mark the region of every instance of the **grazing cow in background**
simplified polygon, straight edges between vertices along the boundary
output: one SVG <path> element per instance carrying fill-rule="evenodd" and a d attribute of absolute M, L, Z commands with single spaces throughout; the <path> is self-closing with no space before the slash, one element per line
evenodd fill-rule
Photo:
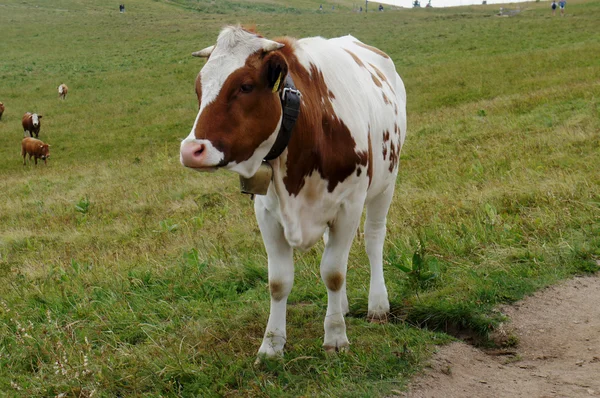
<path fill-rule="evenodd" d="M 47 158 L 50 156 L 49 151 L 49 146 L 51 145 L 45 143 L 40 140 L 31 137 L 27 137 L 22 140 L 22 147 L 21 152 L 23 159 L 23 165 L 26 165 L 26 155 L 29 155 L 29 161 L 33 156 L 36 166 L 37 164 L 37 158 L 43 159 L 45 164 L 47 164 Z"/>
<path fill-rule="evenodd" d="M 35 113 L 26 112 L 22 119 L 22 125 L 24 130 L 24 134 L 26 137 L 28 131 L 31 138 L 35 135 L 36 138 L 38 138 L 41 125 L 41 120 L 42 116 Z"/>
<path fill-rule="evenodd" d="M 68 93 L 68 89 L 67 85 L 63 84 L 61 84 L 58 88 L 59 98 L 64 99 L 62 100 L 66 99 L 67 93 Z"/>
<path fill-rule="evenodd" d="M 253 176 L 266 161 L 274 172 L 266 195 L 257 195 L 253 204 L 267 253 L 271 309 L 259 356 L 281 356 L 286 338 L 286 303 L 294 281 L 293 248 L 308 249 L 324 236 L 326 241 L 319 271 L 327 289 L 328 303 L 324 326 L 324 349 L 328 351 L 345 350 L 349 345 L 344 318 L 349 309 L 346 291 L 346 273 L 348 256 L 365 204 L 366 210 L 364 237 L 371 270 L 368 310 L 369 319 L 385 320 L 389 311 L 389 302 L 383 274 L 383 248 L 386 231 L 386 217 L 393 195 L 398 169 L 398 158 L 406 133 L 406 94 L 404 85 L 388 55 L 350 36 L 331 39 L 316 37 L 297 40 L 287 37 L 273 41 L 239 27 L 225 27 L 219 35 L 216 44 L 192 55 L 209 58 L 196 79 L 199 110 L 190 134 L 180 145 L 180 161 L 184 166 L 201 171 L 222 168 L 234 171 L 247 178 Z M 290 96 L 299 104 L 299 115 L 293 126 L 298 109 L 288 105 Z"/>
<path fill-rule="evenodd" d="M 4 104 L 1 101 L 0 104 L 0 121 L 4 112 L 5 108 Z"/>

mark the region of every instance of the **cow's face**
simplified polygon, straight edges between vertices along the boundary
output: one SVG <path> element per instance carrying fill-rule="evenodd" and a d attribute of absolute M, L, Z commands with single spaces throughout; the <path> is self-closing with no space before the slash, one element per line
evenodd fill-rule
<path fill-rule="evenodd" d="M 39 115 L 35 113 L 32 116 L 32 123 L 34 127 L 38 127 L 40 123 L 40 119 L 42 118 L 42 115 Z"/>
<path fill-rule="evenodd" d="M 45 159 L 49 158 L 50 154 L 49 153 L 49 144 L 42 144 L 41 143 L 40 148 L 41 159 L 45 160 Z"/>
<path fill-rule="evenodd" d="M 212 170 L 221 167 L 237 172 L 246 178 L 252 176 L 256 171 L 274 143 L 281 123 L 282 113 L 278 90 L 283 84 L 288 68 L 285 58 L 278 50 L 282 45 L 238 28 L 226 28 L 221 34 L 207 62 L 196 79 L 196 91 L 199 103 L 199 111 L 189 136 L 182 141 L 180 159 L 184 166 L 200 170 Z"/>

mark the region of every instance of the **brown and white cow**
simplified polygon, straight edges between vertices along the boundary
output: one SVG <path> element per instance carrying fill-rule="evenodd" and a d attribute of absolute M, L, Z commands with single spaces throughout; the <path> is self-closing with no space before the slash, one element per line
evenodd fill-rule
<path fill-rule="evenodd" d="M 61 84 L 60 86 L 59 84 L 58 90 L 59 98 L 64 99 L 62 100 L 66 99 L 67 94 L 68 92 L 68 88 L 66 84 Z"/>
<path fill-rule="evenodd" d="M 1 119 L 5 109 L 5 107 L 3 103 L 4 102 L 0 102 L 0 121 Z"/>
<path fill-rule="evenodd" d="M 50 155 L 49 150 L 50 145 L 45 143 L 40 140 L 33 138 L 29 137 L 25 137 L 22 141 L 22 147 L 21 152 L 23 159 L 23 165 L 26 165 L 26 156 L 29 155 L 29 161 L 33 156 L 36 166 L 37 164 L 37 158 L 44 160 L 44 163 L 47 164 L 47 159 Z"/>
<path fill-rule="evenodd" d="M 26 112 L 22 119 L 22 124 L 24 131 L 25 137 L 28 132 L 31 138 L 35 135 L 36 138 L 38 138 L 41 125 L 41 120 L 42 116 L 35 113 Z"/>
<path fill-rule="evenodd" d="M 366 248 L 371 268 L 368 314 L 371 319 L 385 319 L 390 308 L 383 273 L 383 248 L 386 231 L 386 218 L 395 187 L 400 149 L 406 133 L 406 94 L 404 85 L 389 55 L 350 36 L 331 39 L 316 37 L 297 40 L 287 37 L 272 41 L 239 27 L 225 27 L 219 35 L 216 44 L 193 55 L 209 57 L 196 80 L 199 110 L 190 134 L 181 142 L 180 159 L 184 166 L 201 171 L 222 168 L 234 171 L 245 177 L 253 177 L 276 142 L 283 118 L 281 95 L 285 92 L 282 81 L 288 75 L 301 93 L 300 113 L 287 146 L 279 156 L 268 161 L 274 173 L 266 195 L 255 197 L 255 212 L 268 256 L 268 273 L 271 298 L 271 310 L 259 355 L 274 356 L 282 354 L 286 338 L 286 302 L 294 281 L 293 248 L 308 249 L 324 236 L 326 242 L 319 271 L 328 291 L 328 303 L 324 326 L 324 348 L 328 351 L 343 350 L 349 346 L 344 318 L 349 309 L 346 291 L 346 272 L 349 253 L 365 205 L 366 215 L 364 230 Z"/>

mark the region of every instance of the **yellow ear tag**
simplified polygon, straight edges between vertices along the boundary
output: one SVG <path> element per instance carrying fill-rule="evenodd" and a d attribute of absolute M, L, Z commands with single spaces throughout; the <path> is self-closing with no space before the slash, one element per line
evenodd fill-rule
<path fill-rule="evenodd" d="M 278 78 L 273 87 L 272 91 L 273 93 L 277 92 L 281 81 L 282 75 L 282 73 L 281 72 Z"/>

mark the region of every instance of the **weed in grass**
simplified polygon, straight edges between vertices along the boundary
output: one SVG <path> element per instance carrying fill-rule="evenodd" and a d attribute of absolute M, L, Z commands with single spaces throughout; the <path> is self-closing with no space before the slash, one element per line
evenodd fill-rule
<path fill-rule="evenodd" d="M 75 210 L 80 213 L 86 215 L 88 212 L 90 208 L 90 202 L 88 197 L 84 197 L 79 200 L 75 205 Z"/>
<path fill-rule="evenodd" d="M 409 259 L 405 257 L 402 258 L 401 262 L 395 262 L 390 263 L 405 273 L 408 278 L 408 288 L 418 296 L 419 291 L 425 289 L 433 287 L 439 278 L 440 268 L 437 259 L 431 257 L 426 255 L 426 250 L 423 242 L 420 238 L 415 244 L 416 248 L 411 258 Z"/>

